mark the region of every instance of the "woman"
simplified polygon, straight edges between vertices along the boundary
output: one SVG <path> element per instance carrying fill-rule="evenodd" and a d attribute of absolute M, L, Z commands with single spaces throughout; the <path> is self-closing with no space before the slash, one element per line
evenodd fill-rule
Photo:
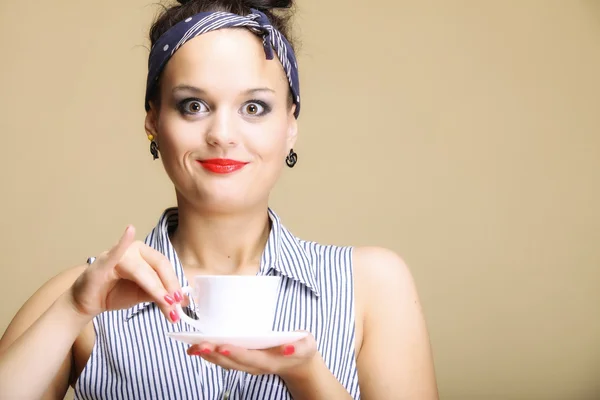
<path fill-rule="evenodd" d="M 268 206 L 269 194 L 285 164 L 292 168 L 298 159 L 293 149 L 296 139 L 300 100 L 296 58 L 288 37 L 287 19 L 271 9 L 291 7 L 287 0 L 194 0 L 167 9 L 151 28 L 145 128 L 153 157 L 160 158 L 177 194 L 177 208 L 167 209 L 144 242 L 134 241 L 134 227 L 128 227 L 116 245 L 89 264 L 65 271 L 41 287 L 19 311 L 0 342 L 0 398 L 62 398 L 71 384 L 78 398 L 185 399 L 249 398 L 256 399 L 437 399 L 437 392 L 428 336 L 411 274 L 398 256 L 387 249 L 326 246 L 295 238 Z M 257 350 L 207 343 L 191 346 L 169 339 L 165 333 L 191 329 L 180 322 L 176 307 L 187 302 L 180 290 L 192 276 L 201 274 L 278 275 L 285 281 L 280 289 L 275 329 L 309 331 L 307 338 L 276 348 Z"/>

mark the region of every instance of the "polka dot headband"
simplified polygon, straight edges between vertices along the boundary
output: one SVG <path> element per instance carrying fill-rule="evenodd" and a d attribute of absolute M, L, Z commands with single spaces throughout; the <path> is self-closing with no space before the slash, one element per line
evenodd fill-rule
<path fill-rule="evenodd" d="M 290 44 L 282 34 L 270 24 L 268 17 L 259 10 L 251 9 L 251 14 L 244 16 L 223 12 L 202 12 L 176 24 L 161 36 L 152 48 L 149 57 L 147 82 L 145 100 L 145 107 L 148 112 L 149 108 L 149 98 L 157 83 L 161 72 L 169 60 L 178 49 L 188 41 L 204 33 L 219 29 L 233 27 L 245 27 L 262 38 L 267 60 L 273 60 L 273 49 L 280 61 L 287 76 L 295 105 L 295 117 L 298 118 L 300 107 L 300 97 L 298 67 L 295 55 Z"/>

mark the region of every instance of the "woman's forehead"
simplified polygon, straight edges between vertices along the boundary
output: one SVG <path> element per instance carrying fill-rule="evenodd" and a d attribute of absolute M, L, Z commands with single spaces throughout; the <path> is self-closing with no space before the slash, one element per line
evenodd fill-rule
<path fill-rule="evenodd" d="M 264 48 L 260 38 L 243 27 L 234 29 L 222 29 L 203 34 L 187 42 L 175 53 L 168 63 L 164 71 L 163 80 L 164 85 L 170 87 L 185 85 L 200 87 L 206 90 L 238 90 L 243 91 L 257 87 L 267 87 L 277 92 L 282 91 L 287 92 L 288 83 L 282 67 L 279 61 L 276 57 L 270 60 L 265 57 Z"/>

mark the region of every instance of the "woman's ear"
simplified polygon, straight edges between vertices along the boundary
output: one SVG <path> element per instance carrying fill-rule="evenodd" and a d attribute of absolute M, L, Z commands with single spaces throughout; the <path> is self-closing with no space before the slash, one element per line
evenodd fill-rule
<path fill-rule="evenodd" d="M 151 135 L 153 138 L 157 138 L 157 117 L 156 113 L 155 108 L 151 107 L 149 111 L 148 110 L 145 119 L 145 130 L 149 138 Z"/>
<path fill-rule="evenodd" d="M 295 144 L 297 139 L 298 129 L 298 125 L 297 120 L 294 115 L 296 105 L 294 104 L 291 109 L 288 119 L 288 127 L 287 138 L 288 148 L 293 148 Z"/>

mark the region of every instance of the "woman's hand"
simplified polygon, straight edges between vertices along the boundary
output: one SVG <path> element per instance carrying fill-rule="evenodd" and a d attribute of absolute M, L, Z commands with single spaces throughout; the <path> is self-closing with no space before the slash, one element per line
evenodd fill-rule
<path fill-rule="evenodd" d="M 230 345 L 216 346 L 208 342 L 197 345 L 192 345 L 188 350 L 189 355 L 201 357 L 208 361 L 227 369 L 241 370 L 254 375 L 269 374 L 278 375 L 282 378 L 300 376 L 308 371 L 311 367 L 313 362 L 318 357 L 316 342 L 313 336 L 309 334 L 304 338 L 293 343 L 264 350 L 250 350 Z"/>
<path fill-rule="evenodd" d="M 70 288 L 70 296 L 74 307 L 81 314 L 91 319 L 98 314 L 105 311 L 129 308 L 141 302 L 152 301 L 156 303 L 169 321 L 176 322 L 179 318 L 173 307 L 174 303 L 183 301 L 180 285 L 170 261 L 161 253 L 142 242 L 134 240 L 135 236 L 135 230 L 132 226 L 128 226 L 120 240 L 113 248 L 99 256 L 79 277 Z"/>

